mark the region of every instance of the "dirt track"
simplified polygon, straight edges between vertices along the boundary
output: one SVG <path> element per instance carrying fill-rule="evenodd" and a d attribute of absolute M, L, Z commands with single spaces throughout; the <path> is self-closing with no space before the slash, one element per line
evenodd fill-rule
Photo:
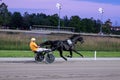
<path fill-rule="evenodd" d="M 69 62 L 62 61 L 58 61 L 51 64 L 40 63 L 36 63 L 32 61 L 30 62 L 9 62 L 11 63 L 6 62 L 0 63 L 0 80 L 120 80 L 120 61 L 118 60 L 111 61 L 106 61 L 102 60 L 104 61 L 67 61 Z"/>

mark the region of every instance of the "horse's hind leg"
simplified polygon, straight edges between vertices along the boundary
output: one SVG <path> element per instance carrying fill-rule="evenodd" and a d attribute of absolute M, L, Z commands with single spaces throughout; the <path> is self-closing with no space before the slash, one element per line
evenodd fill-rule
<path fill-rule="evenodd" d="M 58 51 L 60 52 L 60 56 L 66 61 L 67 61 L 67 58 L 64 57 L 62 53 L 62 51 Z"/>

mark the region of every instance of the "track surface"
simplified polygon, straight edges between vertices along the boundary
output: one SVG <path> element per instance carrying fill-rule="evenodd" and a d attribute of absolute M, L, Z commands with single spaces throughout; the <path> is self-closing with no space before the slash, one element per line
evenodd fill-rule
<path fill-rule="evenodd" d="M 120 60 L 84 60 L 78 61 L 80 60 L 72 61 L 60 61 L 58 60 L 51 64 L 47 64 L 43 62 L 41 63 L 37 63 L 33 61 L 27 61 L 7 62 L 0 62 L 0 80 L 120 80 Z"/>

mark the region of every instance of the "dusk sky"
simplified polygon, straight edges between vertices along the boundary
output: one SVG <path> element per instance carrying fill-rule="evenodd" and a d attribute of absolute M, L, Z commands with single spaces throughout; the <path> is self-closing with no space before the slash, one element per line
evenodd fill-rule
<path fill-rule="evenodd" d="M 103 8 L 104 12 L 103 14 L 102 21 L 106 21 L 107 19 L 111 19 L 111 20 L 113 23 L 113 25 L 118 26 L 120 25 L 120 0 L 2 0 L 2 2 L 5 2 L 8 6 L 8 10 L 11 12 L 18 11 L 22 13 L 26 12 L 31 13 L 44 13 L 48 15 L 52 15 L 58 13 L 58 9 L 56 7 L 56 3 L 60 3 L 62 6 L 60 17 L 63 18 L 63 16 L 67 15 L 69 17 L 76 15 L 77 15 L 81 18 L 89 18 L 93 17 L 95 19 L 101 19 L 101 15 L 98 10 L 100 7 Z"/>

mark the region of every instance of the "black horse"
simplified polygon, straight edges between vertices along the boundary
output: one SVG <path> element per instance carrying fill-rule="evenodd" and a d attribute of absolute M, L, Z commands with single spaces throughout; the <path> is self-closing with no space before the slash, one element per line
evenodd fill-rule
<path fill-rule="evenodd" d="M 66 59 L 63 55 L 63 51 L 70 51 L 70 56 L 67 56 L 72 58 L 73 54 L 72 51 L 78 54 L 83 57 L 83 55 L 74 49 L 75 45 L 78 41 L 82 43 L 84 42 L 82 37 L 79 35 L 74 35 L 69 38 L 65 40 L 57 40 L 53 41 L 49 40 L 45 42 L 40 44 L 40 46 L 49 46 L 49 48 L 53 51 L 58 50 L 60 54 L 60 55 L 63 59 L 67 61 L 67 57 Z"/>

